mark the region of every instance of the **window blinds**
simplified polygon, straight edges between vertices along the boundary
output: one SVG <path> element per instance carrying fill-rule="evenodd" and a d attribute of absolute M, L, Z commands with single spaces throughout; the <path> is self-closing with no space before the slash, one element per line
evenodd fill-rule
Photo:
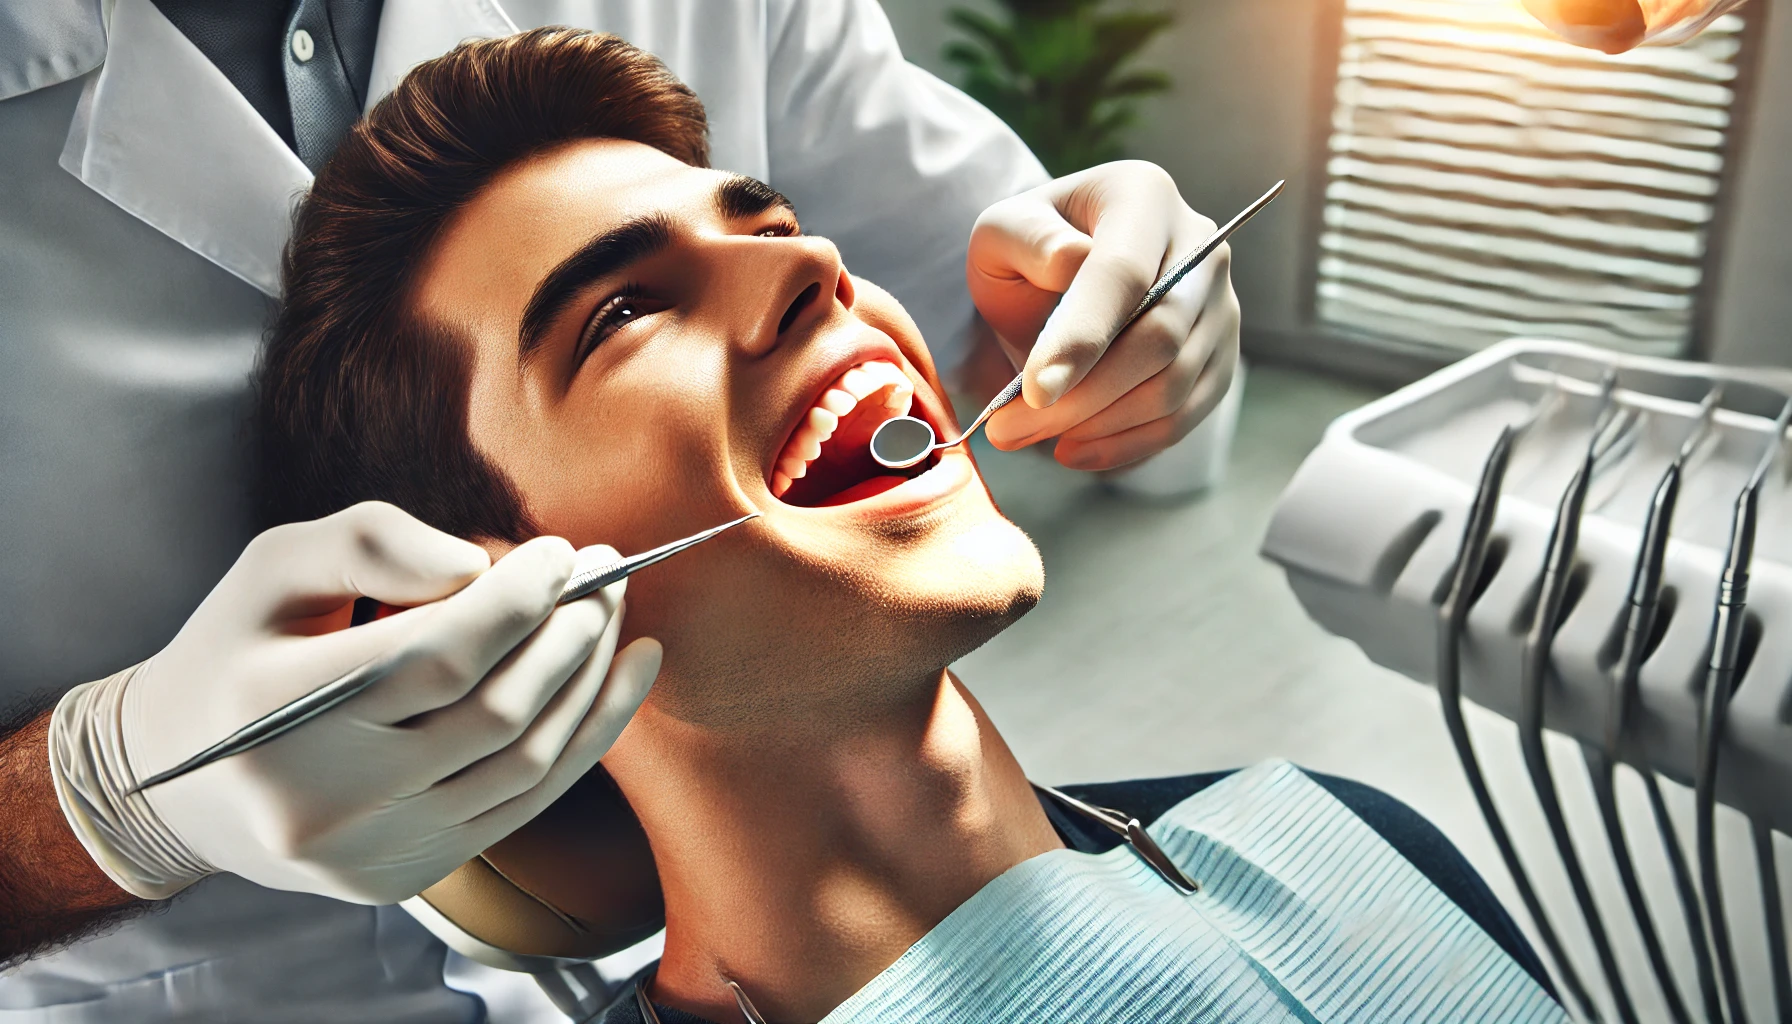
<path fill-rule="evenodd" d="M 1679 356 L 1690 342 L 1707 232 L 1716 204 L 1743 22 L 1727 15 L 1690 43 L 1676 48 L 1643 48 L 1615 57 L 1572 47 L 1549 36 L 1512 0 L 1347 0 L 1317 265 L 1316 315 L 1323 324 L 1456 350 L 1471 350 L 1519 334 L 1588 341 L 1642 353 Z"/>

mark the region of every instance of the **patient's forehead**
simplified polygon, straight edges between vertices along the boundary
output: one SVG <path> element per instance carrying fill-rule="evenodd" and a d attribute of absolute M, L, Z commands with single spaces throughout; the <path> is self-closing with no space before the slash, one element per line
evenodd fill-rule
<path fill-rule="evenodd" d="M 547 273 L 591 238 L 634 218 L 665 213 L 673 222 L 699 229 L 721 220 L 712 200 L 715 184 L 727 176 L 721 172 L 690 166 L 646 144 L 603 138 L 569 143 L 507 167 L 451 218 L 423 263 L 414 299 L 419 313 L 479 335 L 514 336 L 531 292 Z"/>

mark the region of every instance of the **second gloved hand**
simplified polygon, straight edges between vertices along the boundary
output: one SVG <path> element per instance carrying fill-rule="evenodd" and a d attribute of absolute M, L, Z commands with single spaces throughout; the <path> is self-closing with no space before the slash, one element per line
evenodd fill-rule
<path fill-rule="evenodd" d="M 608 547 L 576 552 L 557 537 L 526 542 L 492 565 L 482 549 L 434 530 L 389 505 L 367 503 L 319 521 L 280 527 L 258 536 L 168 647 L 136 668 L 71 691 L 58 706 L 49 738 L 52 767 L 65 814 L 96 862 L 125 889 L 143 898 L 164 898 L 210 873 L 228 871 L 267 886 L 365 903 L 392 903 L 416 894 L 537 814 L 598 762 L 640 704 L 659 669 L 659 646 L 644 638 L 617 655 L 624 585 L 558 608 L 554 602 L 576 568 L 616 557 Z M 367 691 L 271 742 L 129 797 L 131 786 L 372 658 L 397 654 L 401 665 Z M 315 635 L 317 617 L 364 595 L 409 609 L 360 627 Z"/>
<path fill-rule="evenodd" d="M 1718 17 L 1742 5 L 1745 0 L 1524 0 L 1524 7 L 1553 31 L 1574 44 L 1613 53 L 1623 52 L 1643 43 L 1673 44 L 1689 39 Z"/>
<path fill-rule="evenodd" d="M 1210 236 L 1217 226 L 1187 206 L 1167 171 L 1135 159 L 1101 165 L 1063 177 L 989 207 L 979 218 L 970 241 L 966 279 L 978 310 L 995 331 L 1010 361 L 1025 368 L 1024 397 L 992 416 L 985 434 L 998 449 L 1013 449 L 1056 437 L 1055 458 L 1073 469 L 1100 470 L 1121 467 L 1164 450 L 1191 432 L 1225 396 L 1238 360 L 1240 309 L 1229 278 L 1230 249 L 1222 246 L 1119 337 L 1115 336 L 1160 274 Z"/>

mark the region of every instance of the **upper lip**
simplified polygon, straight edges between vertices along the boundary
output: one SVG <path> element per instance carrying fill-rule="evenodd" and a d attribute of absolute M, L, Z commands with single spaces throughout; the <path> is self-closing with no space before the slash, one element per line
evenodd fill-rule
<path fill-rule="evenodd" d="M 914 373 L 895 342 L 886 335 L 869 326 L 857 325 L 862 333 L 847 350 L 825 362 L 817 361 L 808 374 L 806 384 L 796 405 L 787 412 L 775 446 L 766 454 L 762 468 L 763 475 L 768 479 L 781 453 L 810 410 L 818 405 L 827 388 L 852 367 L 873 360 L 887 360 L 902 369 L 915 386 L 914 404 L 910 414 L 927 421 L 939 433 L 942 421 L 942 409 L 932 388 Z"/>

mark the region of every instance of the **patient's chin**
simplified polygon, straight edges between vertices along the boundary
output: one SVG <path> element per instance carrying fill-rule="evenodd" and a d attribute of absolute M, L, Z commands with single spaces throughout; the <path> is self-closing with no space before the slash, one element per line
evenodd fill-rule
<path fill-rule="evenodd" d="M 890 567 L 886 576 L 891 646 L 903 649 L 907 658 L 930 669 L 942 669 L 989 641 L 1035 607 L 1043 594 L 1044 574 L 1040 553 L 1026 534 L 1004 518 L 992 517 L 920 558 Z"/>
<path fill-rule="evenodd" d="M 943 579 L 922 569 L 928 580 L 915 580 L 915 589 L 919 594 L 938 587 L 942 592 L 936 595 L 948 616 L 969 626 L 982 625 L 988 633 L 978 644 L 1000 632 L 1037 604 L 1043 592 L 1044 574 L 1041 556 L 1029 537 L 1006 519 L 995 518 L 953 538 L 942 559 L 950 567 Z"/>
<path fill-rule="evenodd" d="M 691 618 L 692 605 L 679 601 L 685 614 L 657 622 L 666 653 L 660 676 L 647 699 L 660 712 L 696 725 L 722 730 L 774 728 L 778 731 L 861 721 L 879 705 L 910 707 L 921 690 L 937 685 L 942 670 L 999 634 L 1037 604 L 1043 589 L 1043 567 L 1037 550 L 1023 531 L 994 515 L 970 527 L 899 553 L 889 551 L 853 571 L 780 575 L 779 587 L 736 593 L 725 608 L 709 604 L 708 615 Z"/>

